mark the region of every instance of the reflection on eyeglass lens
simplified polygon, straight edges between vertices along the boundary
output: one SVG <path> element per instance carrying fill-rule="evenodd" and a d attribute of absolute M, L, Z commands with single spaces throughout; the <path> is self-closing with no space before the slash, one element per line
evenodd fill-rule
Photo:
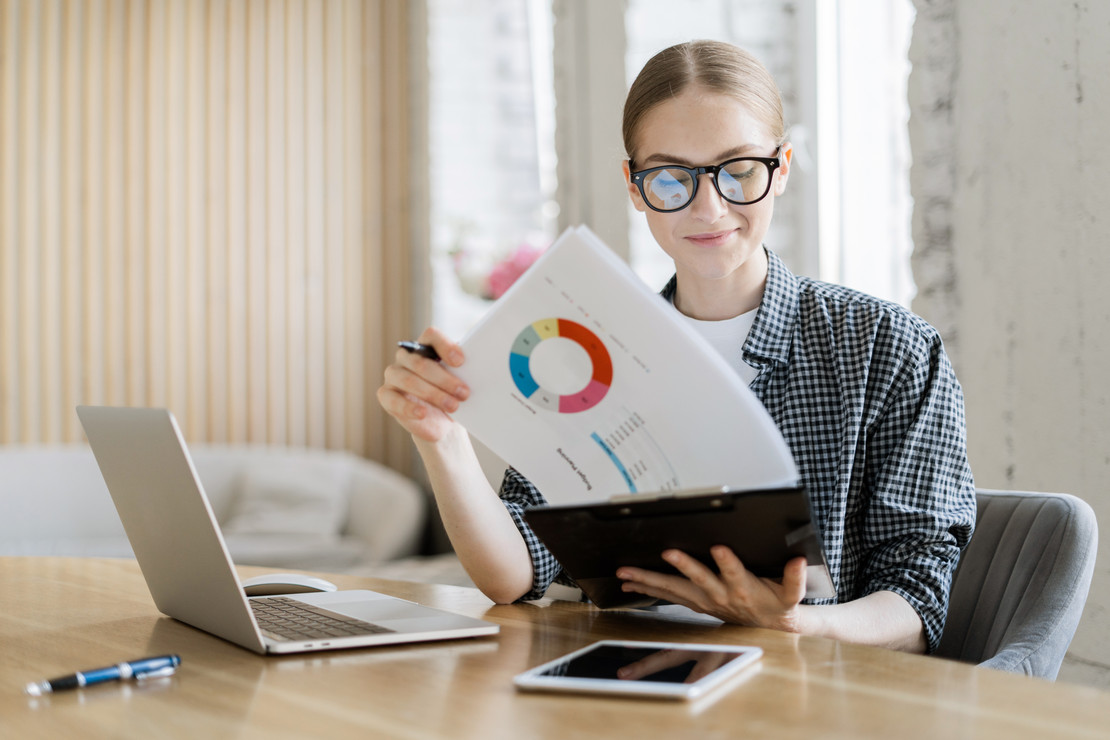
<path fill-rule="evenodd" d="M 663 208 L 676 208 L 684 204 L 690 198 L 691 178 L 687 172 L 680 170 L 674 171 L 664 170 L 653 174 L 649 180 L 649 187 L 653 202 L 657 206 Z"/>

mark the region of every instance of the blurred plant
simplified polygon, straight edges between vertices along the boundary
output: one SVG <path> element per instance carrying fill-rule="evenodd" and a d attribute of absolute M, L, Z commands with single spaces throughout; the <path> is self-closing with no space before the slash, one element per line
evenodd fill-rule
<path fill-rule="evenodd" d="M 528 239 L 519 244 L 499 259 L 492 258 L 487 251 L 461 245 L 452 250 L 451 254 L 455 273 L 464 292 L 488 300 L 495 300 L 501 297 L 511 286 L 538 258 L 545 250 L 547 246 L 538 246 L 535 239 Z"/>

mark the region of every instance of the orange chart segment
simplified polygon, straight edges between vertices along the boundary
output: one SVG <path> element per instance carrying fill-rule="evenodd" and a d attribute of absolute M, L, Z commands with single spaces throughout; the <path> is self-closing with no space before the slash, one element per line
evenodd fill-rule
<path fill-rule="evenodd" d="M 548 318 L 539 320 L 525 327 L 514 340 L 509 359 L 509 369 L 515 385 L 522 394 L 538 407 L 561 413 L 577 413 L 596 406 L 607 393 L 612 382 L 613 368 L 609 353 L 603 342 L 591 331 L 579 323 L 565 319 Z M 591 378 L 584 388 L 575 393 L 561 395 L 543 389 L 534 379 L 531 368 L 532 353 L 541 342 L 556 337 L 568 339 L 578 344 L 588 355 L 592 364 Z"/>
<path fill-rule="evenodd" d="M 559 319 L 559 335 L 576 342 L 588 353 L 593 365 L 593 381 L 607 387 L 612 384 L 612 363 L 607 349 L 597 336 L 590 330 L 578 323 L 564 319 Z"/>

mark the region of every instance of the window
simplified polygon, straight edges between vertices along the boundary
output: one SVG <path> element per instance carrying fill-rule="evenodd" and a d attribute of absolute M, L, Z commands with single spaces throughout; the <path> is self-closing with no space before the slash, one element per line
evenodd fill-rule
<path fill-rule="evenodd" d="M 910 68 L 908 53 L 915 12 L 910 0 L 840 0 L 815 7 L 814 46 L 820 55 L 815 66 L 821 96 L 812 127 L 819 136 L 819 192 L 828 196 L 819 213 L 820 277 L 908 306 L 915 292 L 910 267 L 912 202 L 910 197 L 907 80 Z"/>
<path fill-rule="evenodd" d="M 909 71 L 908 52 L 914 14 L 911 0 L 806 0 L 799 2 L 756 0 L 689 0 L 680 6 L 667 0 L 629 0 L 626 25 L 627 85 L 651 55 L 669 45 L 697 37 L 729 41 L 752 52 L 765 64 L 779 85 L 796 158 L 787 195 L 776 202 L 775 218 L 765 241 L 794 272 L 845 285 L 909 306 L 914 290 L 910 269 L 912 204 L 909 195 L 908 109 L 906 83 Z M 670 261 L 656 246 L 641 217 L 630 215 L 631 264 L 652 285 L 660 285 L 673 271 Z"/>
<path fill-rule="evenodd" d="M 796 156 L 789 189 L 776 204 L 776 217 L 765 242 L 797 273 L 840 283 L 907 305 L 912 297 L 906 84 L 912 0 L 685 0 L 629 0 L 623 5 L 572 0 L 498 0 L 478 4 L 461 0 L 427 0 L 429 26 L 430 208 L 434 293 L 433 322 L 459 338 L 489 305 L 475 294 L 494 262 L 522 243 L 547 244 L 572 220 L 587 220 L 652 287 L 661 287 L 674 270 L 610 172 L 619 169 L 620 104 L 633 76 L 653 53 L 670 44 L 694 38 L 714 38 L 742 45 L 763 61 L 779 83 Z"/>
<path fill-rule="evenodd" d="M 460 338 L 489 305 L 480 297 L 482 282 L 494 263 L 525 242 L 545 247 L 554 237 L 558 212 L 555 202 L 554 98 L 551 64 L 551 20 L 548 0 L 497 0 L 480 4 L 459 0 L 428 0 L 429 169 L 430 236 L 433 270 L 433 322 L 453 337 Z"/>

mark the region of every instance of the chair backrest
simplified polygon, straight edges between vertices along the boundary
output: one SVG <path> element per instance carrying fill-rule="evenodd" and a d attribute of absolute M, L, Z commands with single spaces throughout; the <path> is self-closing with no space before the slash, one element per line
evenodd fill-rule
<path fill-rule="evenodd" d="M 962 556 L 953 578 L 948 615 L 937 655 L 1011 672 L 1028 674 L 1054 680 L 1077 627 L 1092 578 L 1097 546 L 1097 526 L 1093 510 L 1082 500 L 1066 494 L 977 490 L 977 523 L 973 538 Z"/>

